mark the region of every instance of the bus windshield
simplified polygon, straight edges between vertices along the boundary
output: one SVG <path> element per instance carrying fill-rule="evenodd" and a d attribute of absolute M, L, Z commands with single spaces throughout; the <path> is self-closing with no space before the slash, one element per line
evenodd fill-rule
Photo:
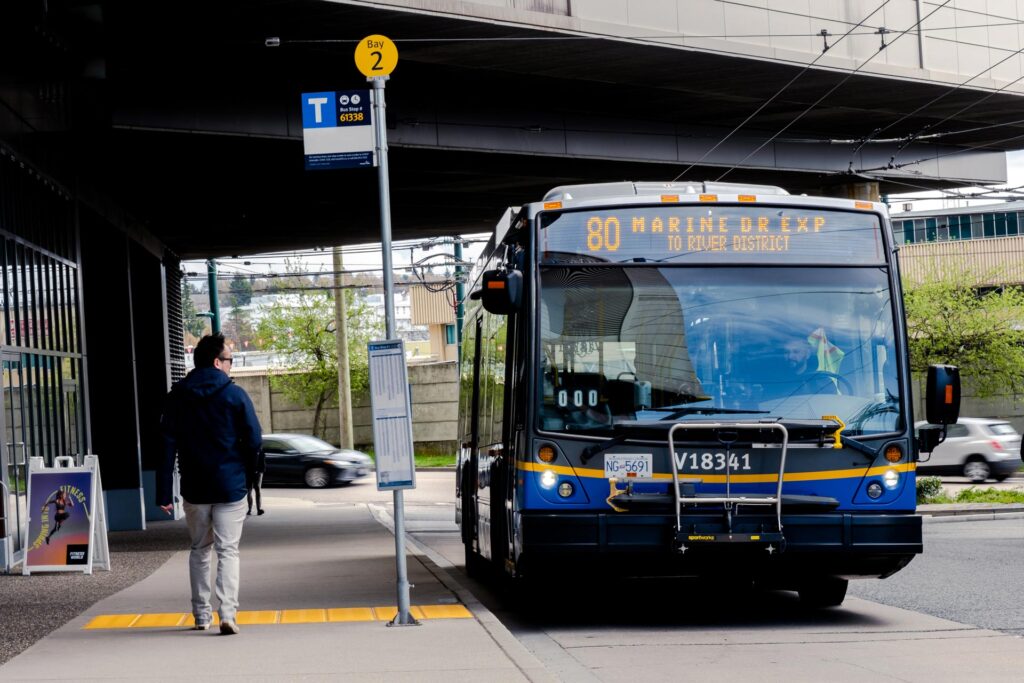
<path fill-rule="evenodd" d="M 702 267 L 580 265 L 542 267 L 540 292 L 539 427 L 552 432 L 599 433 L 622 421 L 678 419 L 724 419 L 738 416 L 791 419 L 820 419 L 825 415 L 837 415 L 848 425 L 844 433 L 851 436 L 893 432 L 904 425 L 895 348 L 893 308 L 887 271 L 880 267 Z"/>

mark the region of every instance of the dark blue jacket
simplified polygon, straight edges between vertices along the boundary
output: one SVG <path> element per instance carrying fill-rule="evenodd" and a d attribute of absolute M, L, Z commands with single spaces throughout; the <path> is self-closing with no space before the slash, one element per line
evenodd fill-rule
<path fill-rule="evenodd" d="M 225 503 L 238 501 L 247 495 L 247 474 L 254 470 L 262 442 L 261 429 L 251 401 L 245 391 L 233 383 L 226 373 L 213 367 L 194 370 L 174 385 L 168 396 L 162 420 L 164 454 L 157 476 L 157 505 L 168 505 L 172 499 L 173 468 L 176 455 L 181 477 L 181 492 L 184 499 L 193 504 Z"/>

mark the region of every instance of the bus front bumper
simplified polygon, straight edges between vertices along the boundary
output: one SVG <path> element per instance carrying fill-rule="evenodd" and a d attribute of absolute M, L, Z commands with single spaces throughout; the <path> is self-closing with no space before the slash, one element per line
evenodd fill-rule
<path fill-rule="evenodd" d="M 922 518 L 914 513 L 888 514 L 837 512 L 819 514 L 783 515 L 781 535 L 776 528 L 774 516 L 734 516 L 731 530 L 721 514 L 684 514 L 682 529 L 675 529 L 675 516 L 603 513 L 557 513 L 532 512 L 520 514 L 521 556 L 527 563 L 538 563 L 606 560 L 610 564 L 620 565 L 625 572 L 641 575 L 668 571 L 675 575 L 696 576 L 732 569 L 749 570 L 750 575 L 786 575 L 806 571 L 850 578 L 889 576 L 900 569 L 922 550 Z"/>

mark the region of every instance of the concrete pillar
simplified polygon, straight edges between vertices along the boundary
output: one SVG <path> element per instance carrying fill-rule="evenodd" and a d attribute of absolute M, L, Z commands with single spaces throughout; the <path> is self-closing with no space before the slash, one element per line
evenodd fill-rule
<path fill-rule="evenodd" d="M 84 295 L 83 324 L 89 370 L 89 387 L 92 452 L 98 455 L 107 507 L 108 524 L 111 530 L 145 529 L 145 523 L 135 334 L 138 328 L 133 304 L 131 248 L 127 236 L 91 211 L 82 211 L 82 238 L 81 242 L 82 286 Z M 163 342 L 147 337 L 146 357 L 155 369 L 152 376 L 155 393 L 164 392 Z M 157 318 L 143 316 L 137 323 L 148 321 L 156 334 L 162 329 Z M 161 314 L 159 299 L 136 302 L 142 306 L 152 306 Z"/>
<path fill-rule="evenodd" d="M 850 199 L 865 201 L 880 202 L 881 198 L 878 181 L 865 181 L 845 184 L 835 187 L 828 195 L 833 196 L 842 197 Z"/>

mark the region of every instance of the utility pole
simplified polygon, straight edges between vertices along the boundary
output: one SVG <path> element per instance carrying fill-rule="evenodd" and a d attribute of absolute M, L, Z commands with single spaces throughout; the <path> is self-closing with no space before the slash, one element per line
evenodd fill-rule
<path fill-rule="evenodd" d="M 341 246 L 335 246 L 333 252 L 333 262 L 335 293 L 334 299 L 338 374 L 339 443 L 341 448 L 353 449 L 353 434 L 351 396 L 350 367 L 348 351 L 347 324 L 347 296 L 344 288 L 343 265 L 343 254 Z"/>
<path fill-rule="evenodd" d="M 211 332 L 214 334 L 221 332 L 218 295 L 217 272 L 217 262 L 213 259 L 207 259 L 209 295 L 211 324 Z"/>

